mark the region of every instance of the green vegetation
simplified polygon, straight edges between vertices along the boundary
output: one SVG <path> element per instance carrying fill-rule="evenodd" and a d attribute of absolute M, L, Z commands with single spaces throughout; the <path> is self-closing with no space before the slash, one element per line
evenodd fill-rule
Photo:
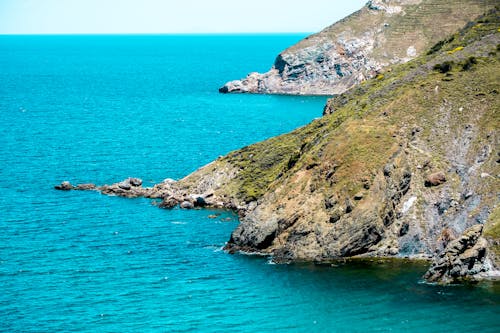
<path fill-rule="evenodd" d="M 500 239 L 500 206 L 497 206 L 490 215 L 490 216 L 483 232 L 486 237 L 489 237 L 495 239 Z"/>
<path fill-rule="evenodd" d="M 329 198 L 341 205 L 353 202 L 368 211 L 383 216 L 387 210 L 381 204 L 385 194 L 376 190 L 376 182 L 387 163 L 395 166 L 396 181 L 409 168 L 412 174 L 413 191 L 440 191 L 434 188 L 423 189 L 424 177 L 427 173 L 451 169 L 450 158 L 458 155 L 452 150 L 465 143 L 454 141 L 464 137 L 464 124 L 474 124 L 481 135 L 471 137 L 470 150 L 476 153 L 484 147 L 487 133 L 494 133 L 500 127 L 500 102 L 498 97 L 500 65 L 498 46 L 500 20 L 497 9 L 480 18 L 482 24 L 475 22 L 432 48 L 428 53 L 402 65 L 395 66 L 328 102 L 327 110 L 334 111 L 295 131 L 235 151 L 217 161 L 217 165 L 229 165 L 236 170 L 236 176 L 221 188 L 223 195 L 247 203 L 260 199 L 268 193 L 275 193 L 277 202 L 292 209 L 305 205 L 314 193 L 315 203 L 324 209 L 324 200 Z M 482 181 L 477 190 L 483 201 L 474 213 L 479 214 L 483 206 L 494 207 L 498 180 Z M 451 172 L 446 175 L 450 191 L 458 191 L 461 181 L 459 176 Z M 484 165 L 485 172 L 499 174 L 498 164 Z M 498 224 L 494 222 L 488 232 L 498 239 Z M 417 211 L 423 215 L 425 200 L 419 198 Z M 463 155 L 464 163 L 470 163 L 475 156 Z"/>
<path fill-rule="evenodd" d="M 287 49 L 285 53 L 291 53 L 330 40 L 336 41 L 339 35 L 347 33 L 361 37 L 367 31 L 367 27 L 383 27 L 381 34 L 384 40 L 383 47 L 374 49 L 374 57 L 378 60 L 387 60 L 387 55 L 395 55 L 400 58 L 405 58 L 408 45 L 414 45 L 418 52 L 429 47 L 444 35 L 451 34 L 465 25 L 467 19 L 477 17 L 499 3 L 495 0 L 459 0 L 453 1 L 431 0 L 425 0 L 414 4 L 387 3 L 391 6 L 403 6 L 404 15 L 384 15 L 385 11 L 370 10 L 365 7 L 342 20 L 339 24 L 335 24 L 314 35 L 308 37 L 299 43 Z M 450 43 L 454 36 L 439 42 L 430 49 L 428 53 L 434 53 L 438 51 L 445 45 Z M 490 22 L 485 19 L 482 23 L 474 22 L 475 29 L 480 30 Z M 457 44 L 454 48 L 460 47 Z"/>
<path fill-rule="evenodd" d="M 360 255 L 393 256 L 398 254 L 427 255 L 444 246 L 468 225 L 485 221 L 484 233 L 489 242 L 488 251 L 500 258 L 499 244 L 498 181 L 500 166 L 498 146 L 500 121 L 500 53 L 497 48 L 500 43 L 500 9 L 495 9 L 436 45 L 428 52 L 405 64 L 387 68 L 377 76 L 328 101 L 323 117 L 292 132 L 235 151 L 202 169 L 188 178 L 200 193 L 214 192 L 214 199 L 226 206 L 241 208 L 240 212 L 245 217 L 231 239 L 230 249 L 254 249 L 271 254 L 280 260 L 310 260 L 319 261 Z M 440 181 L 434 187 L 426 187 L 425 182 L 434 175 L 439 175 Z M 500 267 L 494 255 L 490 257 Z"/>

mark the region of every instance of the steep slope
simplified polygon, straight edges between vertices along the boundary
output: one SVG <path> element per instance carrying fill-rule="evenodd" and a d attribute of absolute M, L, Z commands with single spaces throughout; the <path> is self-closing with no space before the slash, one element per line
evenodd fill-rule
<path fill-rule="evenodd" d="M 194 193 L 209 193 L 215 205 L 239 208 L 242 216 L 240 225 L 233 233 L 226 249 L 232 251 L 245 251 L 269 254 L 277 261 L 321 261 L 354 256 L 406 256 L 414 258 L 430 258 L 441 253 L 446 262 L 436 263 L 429 280 L 449 282 L 473 277 L 482 272 L 498 270 L 500 154 L 499 140 L 500 110 L 500 20 L 497 9 L 446 40 L 437 44 L 426 54 L 404 65 L 397 66 L 354 89 L 329 101 L 323 117 L 291 133 L 235 151 L 181 181 L 182 187 Z M 483 227 L 464 232 L 475 224 Z M 460 264 L 453 274 L 449 272 Z"/>
<path fill-rule="evenodd" d="M 435 46 L 425 54 L 405 64 L 395 66 L 341 95 L 329 100 L 325 108 L 323 117 L 290 133 L 243 148 L 220 158 L 177 182 L 168 180 L 151 188 L 142 188 L 139 180 L 131 179 L 114 185 L 97 188 L 105 194 L 162 198 L 161 206 L 170 207 L 180 204 L 184 208 L 203 206 L 237 209 L 242 220 L 225 247 L 229 252 L 242 251 L 271 255 L 276 262 L 301 261 L 328 261 L 340 258 L 373 256 L 384 257 L 437 258 L 426 276 L 429 281 L 449 283 L 498 273 L 500 266 L 500 213 L 499 209 L 500 185 L 500 11 L 498 7 Z M 71 189 L 70 184 L 62 184 L 59 189 Z M 92 185 L 82 185 L 79 189 L 93 189 Z"/>
<path fill-rule="evenodd" d="M 342 93 L 351 87 L 375 75 L 386 66 L 407 61 L 416 57 L 421 52 L 494 6 L 499 1 L 493 0 L 461 0 L 453 1 L 431 0 L 374 0 L 368 2 L 362 9 L 316 34 L 310 36 L 278 55 L 271 70 L 265 74 L 251 73 L 244 80 L 227 82 L 219 92 L 237 92 L 320 95 L 334 95 Z"/>

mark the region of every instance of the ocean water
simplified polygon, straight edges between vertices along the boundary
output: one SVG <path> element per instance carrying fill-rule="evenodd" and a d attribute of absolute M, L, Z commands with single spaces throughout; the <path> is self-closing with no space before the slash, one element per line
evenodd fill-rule
<path fill-rule="evenodd" d="M 216 89 L 228 80 L 245 76 L 249 71 L 267 71 L 278 52 L 299 40 L 304 35 L 211 36 L 0 36 L 0 332 L 48 332 L 63 331 L 86 332 L 261 332 L 272 331 L 295 332 L 498 332 L 500 328 L 500 288 L 498 284 L 442 287 L 423 284 L 420 278 L 427 267 L 417 263 L 355 263 L 324 266 L 310 264 L 272 265 L 266 258 L 226 254 L 221 248 L 239 221 L 230 211 L 159 209 L 148 200 L 108 197 L 92 192 L 56 192 L 52 187 L 60 181 L 110 183 L 132 176 L 142 178 L 147 185 L 169 178 L 180 178 L 221 155 L 238 148 L 294 129 L 321 115 L 326 97 L 219 95 Z"/>

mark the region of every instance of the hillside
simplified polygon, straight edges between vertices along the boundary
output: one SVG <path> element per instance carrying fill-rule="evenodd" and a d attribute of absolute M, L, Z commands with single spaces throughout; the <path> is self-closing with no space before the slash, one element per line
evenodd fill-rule
<path fill-rule="evenodd" d="M 308 37 L 278 55 L 271 70 L 264 74 L 250 73 L 246 79 L 228 82 L 219 90 L 224 93 L 235 92 L 317 95 L 336 95 L 363 81 L 376 75 L 386 66 L 409 61 L 431 46 L 493 7 L 498 2 L 494 0 L 461 0 L 453 1 L 431 0 L 374 0 L 368 2 L 362 9 L 318 33 Z"/>
<path fill-rule="evenodd" d="M 292 132 L 240 149 L 220 158 L 179 181 L 167 180 L 151 188 L 142 188 L 140 180 L 132 179 L 113 185 L 98 187 L 101 193 L 131 197 L 163 198 L 160 206 L 167 208 L 180 204 L 182 208 L 209 207 L 236 209 L 239 213 L 241 222 L 228 241 L 226 249 L 231 252 L 242 251 L 269 255 L 277 262 L 303 261 L 326 262 L 343 258 L 383 257 L 436 259 L 426 277 L 430 281 L 446 283 L 497 275 L 500 268 L 499 234 L 500 160 L 500 12 L 498 7 L 427 50 L 424 54 L 405 64 L 395 65 L 347 92 L 328 101 L 322 118 Z M 70 184 L 62 184 L 58 189 L 74 189 Z M 81 185 L 78 189 L 94 189 L 93 185 Z"/>
<path fill-rule="evenodd" d="M 500 22 L 498 9 L 436 45 L 425 54 L 406 64 L 396 66 L 342 95 L 330 100 L 325 109 L 325 116 L 293 132 L 233 152 L 180 181 L 180 185 L 191 193 L 203 193 L 213 204 L 241 209 L 241 224 L 233 233 L 226 249 L 232 251 L 247 251 L 273 255 L 274 261 L 326 261 L 337 258 L 357 256 L 428 258 L 445 253 L 450 262 L 436 266 L 429 280 L 447 282 L 470 278 L 478 273 L 498 271 L 500 154 L 499 139 L 500 111 Z M 452 265 L 460 267 L 458 275 L 449 275 Z M 446 266 L 441 275 L 436 273 L 442 265 Z"/>

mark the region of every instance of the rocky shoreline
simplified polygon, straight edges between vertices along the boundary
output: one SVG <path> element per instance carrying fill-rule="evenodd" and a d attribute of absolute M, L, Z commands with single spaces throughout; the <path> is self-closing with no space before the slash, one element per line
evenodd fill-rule
<path fill-rule="evenodd" d="M 224 203 L 214 202 L 211 199 L 211 195 L 202 195 L 190 194 L 176 186 L 176 181 L 168 179 L 163 182 L 152 187 L 143 187 L 141 178 L 127 178 L 122 181 L 109 185 L 96 186 L 95 184 L 90 183 L 74 185 L 67 181 L 55 186 L 54 189 L 64 191 L 97 191 L 105 195 L 114 196 L 118 196 L 128 198 L 138 198 L 161 199 L 161 202 L 157 205 L 161 208 L 173 208 L 177 206 L 184 209 L 203 208 L 203 207 L 226 208 Z"/>
<path fill-rule="evenodd" d="M 265 73 L 252 72 L 244 79 L 227 82 L 218 91 L 222 93 L 247 93 L 309 95 L 323 95 L 330 96 L 340 94 L 368 79 L 377 76 L 386 67 L 407 62 L 483 13 L 494 7 L 496 1 L 462 0 L 452 2 L 439 0 L 371 0 L 360 10 L 328 27 L 316 34 L 309 36 L 297 44 L 283 51 L 277 56 L 271 69 Z"/>
<path fill-rule="evenodd" d="M 400 255 L 396 252 L 389 256 L 378 256 L 372 254 L 333 258 L 315 261 L 319 264 L 332 263 L 339 261 L 344 262 L 348 260 L 408 260 L 422 260 L 430 263 L 429 269 L 423 277 L 427 282 L 444 284 L 468 282 L 477 282 L 485 279 L 490 280 L 500 280 L 500 271 L 492 269 L 492 263 L 488 259 L 486 255 L 488 243 L 482 236 L 483 225 L 475 225 L 468 229 L 458 238 L 448 244 L 445 250 L 436 257 L 424 254 L 406 255 Z M 142 179 L 130 177 L 114 184 L 98 186 L 92 183 L 86 183 L 74 185 L 67 181 L 53 187 L 60 191 L 96 191 L 105 195 L 129 198 L 138 198 L 161 199 L 159 203 L 154 202 L 159 208 L 168 209 L 176 207 L 183 209 L 201 209 L 205 208 L 220 209 L 227 209 L 236 211 L 242 220 L 255 207 L 255 203 L 235 206 L 233 201 L 225 201 L 211 193 L 197 194 L 190 193 L 190 189 L 171 179 L 167 179 L 162 182 L 151 187 L 142 187 Z M 258 245 L 241 246 L 241 241 L 236 241 L 233 234 L 223 249 L 231 254 L 240 253 L 255 255 L 270 256 L 265 249 L 274 239 L 264 240 Z M 272 260 L 277 263 L 288 263 L 289 259 L 276 255 Z M 258 251 L 262 247 L 263 252 Z"/>

